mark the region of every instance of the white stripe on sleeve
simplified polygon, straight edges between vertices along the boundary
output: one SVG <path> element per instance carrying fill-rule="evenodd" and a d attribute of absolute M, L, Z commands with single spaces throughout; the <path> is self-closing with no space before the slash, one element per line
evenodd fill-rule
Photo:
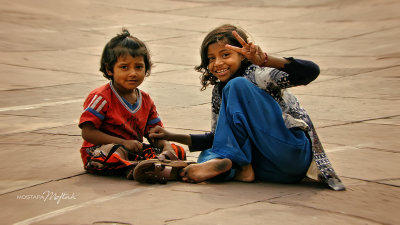
<path fill-rule="evenodd" d="M 89 108 L 90 106 L 94 101 L 97 97 L 98 95 L 97 94 L 95 95 L 94 96 L 91 101 L 88 105 Z"/>
<path fill-rule="evenodd" d="M 95 109 L 96 106 L 102 98 L 102 96 L 98 96 L 96 100 L 94 101 L 92 105 L 89 106 L 90 108 Z"/>
<path fill-rule="evenodd" d="M 100 112 L 105 105 L 106 103 L 107 105 L 107 101 L 104 99 L 100 105 L 96 110 L 98 112 Z"/>

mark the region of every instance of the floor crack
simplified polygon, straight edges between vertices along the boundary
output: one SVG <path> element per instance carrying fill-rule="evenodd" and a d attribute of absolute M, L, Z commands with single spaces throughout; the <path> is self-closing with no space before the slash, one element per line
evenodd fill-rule
<path fill-rule="evenodd" d="M 0 194 L 0 196 L 1 196 L 12 193 L 23 190 L 38 186 L 40 185 L 49 183 L 54 182 L 60 181 L 68 179 L 79 176 L 86 174 L 88 173 L 85 171 L 74 175 L 69 176 L 60 178 L 58 179 L 54 179 L 43 182 L 36 184 L 25 187 L 10 191 L 3 193 Z"/>

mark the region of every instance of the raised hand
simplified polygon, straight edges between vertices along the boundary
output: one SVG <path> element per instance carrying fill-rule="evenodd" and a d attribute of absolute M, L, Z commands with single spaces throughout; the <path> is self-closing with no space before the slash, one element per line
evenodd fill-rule
<path fill-rule="evenodd" d="M 244 41 L 240 35 L 235 31 L 232 32 L 232 33 L 242 46 L 242 48 L 226 44 L 225 47 L 229 49 L 237 52 L 241 54 L 254 64 L 259 65 L 259 66 L 263 65 L 267 56 L 266 55 L 259 46 L 251 42 L 248 43 Z"/>

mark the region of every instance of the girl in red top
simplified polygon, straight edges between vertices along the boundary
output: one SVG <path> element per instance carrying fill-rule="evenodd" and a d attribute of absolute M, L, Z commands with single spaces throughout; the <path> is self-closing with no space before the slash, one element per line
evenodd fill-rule
<path fill-rule="evenodd" d="M 155 158 L 157 154 L 165 155 L 185 159 L 184 151 L 164 140 L 158 140 L 152 143 L 152 147 L 143 144 L 144 137 L 148 137 L 149 129 L 156 126 L 163 126 L 157 112 L 155 104 L 148 94 L 138 88 L 146 76 L 150 75 L 152 65 L 147 47 L 142 41 L 135 37 L 131 36 L 128 30 L 123 29 L 121 34 L 117 35 L 107 43 L 103 51 L 100 70 L 110 82 L 95 89 L 89 94 L 84 103 L 84 111 L 80 117 L 79 126 L 82 130 L 83 144 L 80 150 L 85 169 L 91 172 L 119 171 L 133 166 L 135 160 Z"/>

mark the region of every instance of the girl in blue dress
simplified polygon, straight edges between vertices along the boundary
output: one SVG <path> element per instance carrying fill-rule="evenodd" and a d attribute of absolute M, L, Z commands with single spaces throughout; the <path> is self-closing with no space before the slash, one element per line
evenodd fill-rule
<path fill-rule="evenodd" d="M 206 36 L 201 46 L 201 64 L 195 69 L 202 73 L 201 82 L 204 91 L 209 85 L 213 85 L 212 100 L 212 131 L 204 134 L 193 134 L 189 135 L 172 133 L 161 127 L 153 128 L 150 132 L 150 138 L 161 139 L 178 142 L 188 145 L 191 151 L 202 151 L 196 164 L 192 164 L 179 171 L 183 181 L 195 183 L 210 180 L 237 180 L 247 182 L 257 180 L 284 183 L 295 183 L 307 176 L 325 182 L 334 190 L 343 190 L 344 186 L 334 171 L 319 140 L 312 123 L 307 113 L 300 105 L 296 97 L 289 92 L 288 88 L 300 85 L 306 85 L 316 79 L 319 74 L 319 67 L 314 63 L 310 61 L 292 58 L 275 57 L 263 52 L 259 46 L 247 41 L 248 37 L 243 30 L 235 26 L 227 24 L 214 29 Z"/>

